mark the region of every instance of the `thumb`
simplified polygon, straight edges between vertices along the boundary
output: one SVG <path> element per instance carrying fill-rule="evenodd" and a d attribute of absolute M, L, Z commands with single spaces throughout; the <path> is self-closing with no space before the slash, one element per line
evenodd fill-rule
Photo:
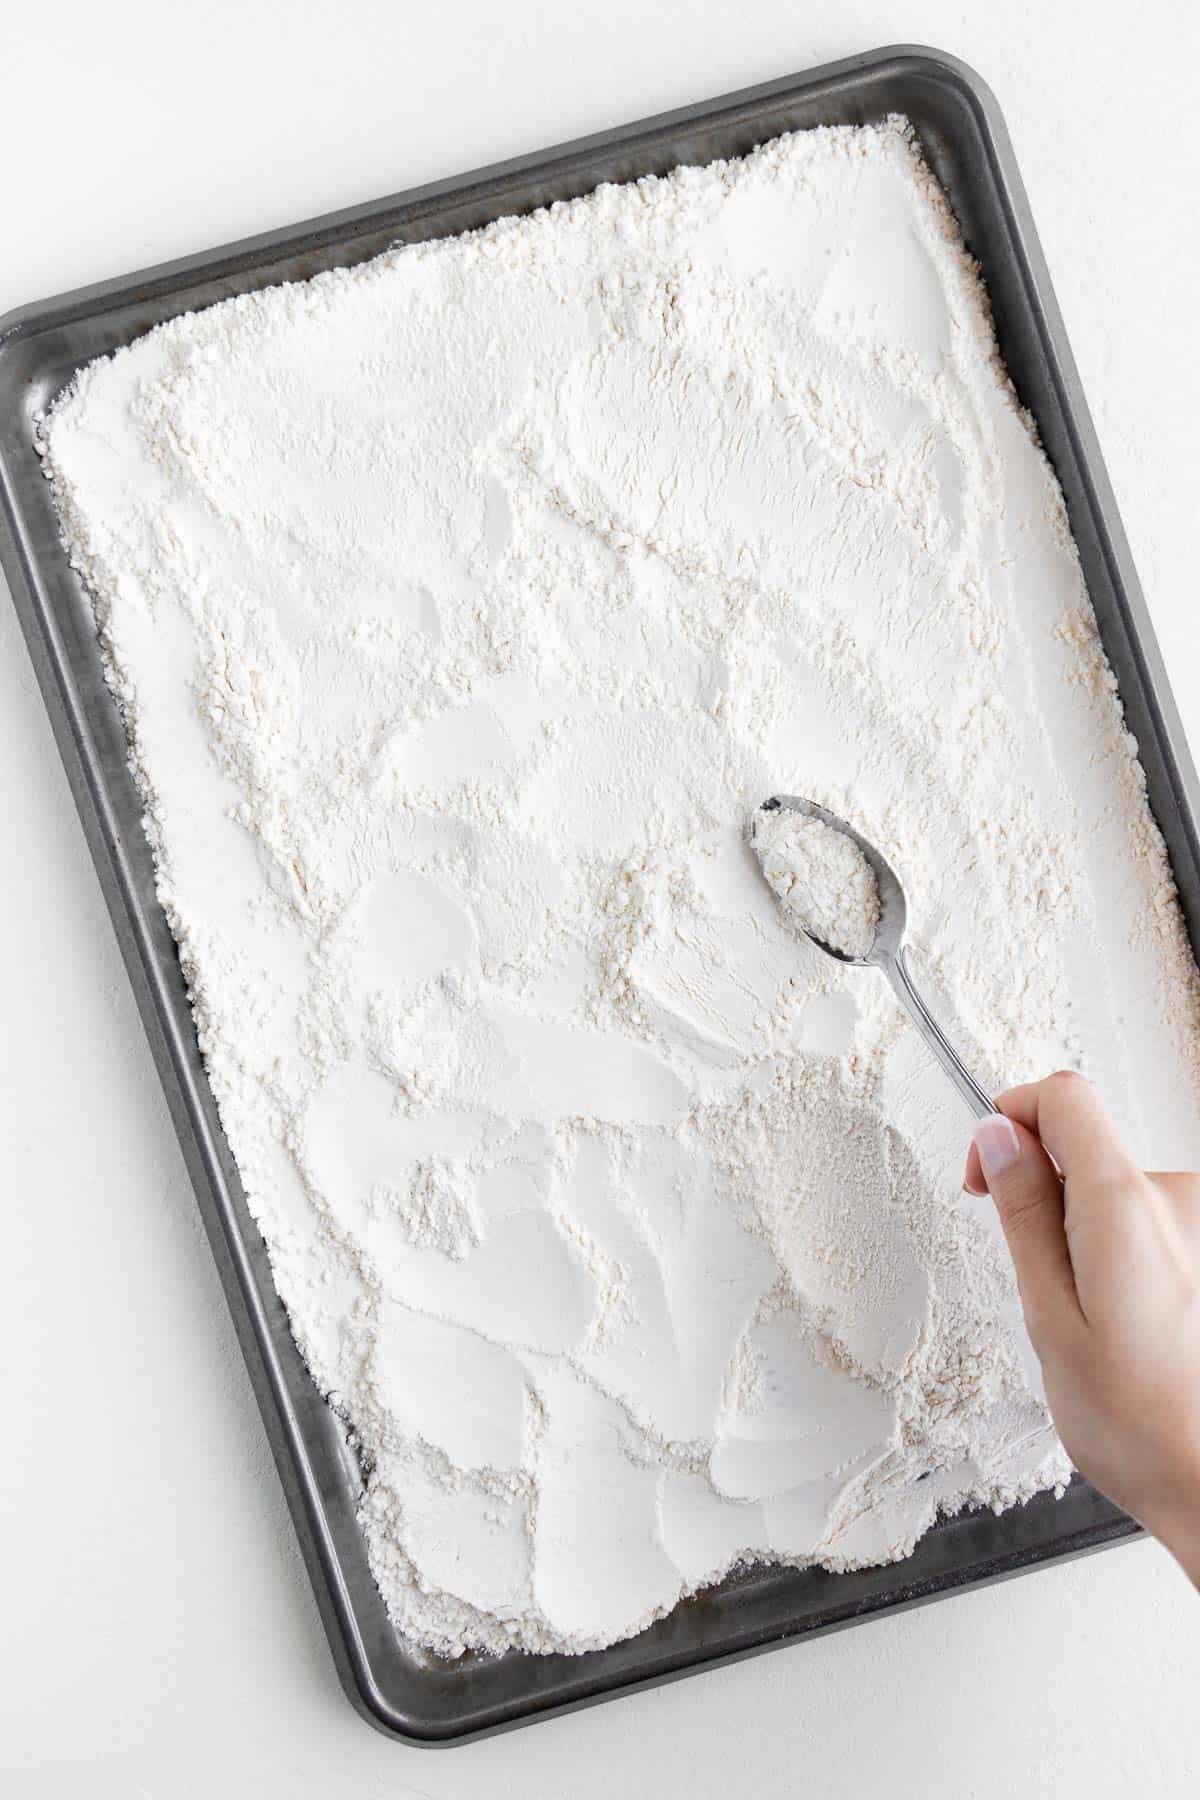
<path fill-rule="evenodd" d="M 1038 1324 L 1066 1302 L 1078 1309 L 1064 1220 L 1063 1188 L 1055 1166 L 1037 1136 L 999 1112 L 977 1123 L 972 1137 L 986 1185 L 994 1201 L 1015 1268 L 1023 1308 L 1032 1336 Z"/>

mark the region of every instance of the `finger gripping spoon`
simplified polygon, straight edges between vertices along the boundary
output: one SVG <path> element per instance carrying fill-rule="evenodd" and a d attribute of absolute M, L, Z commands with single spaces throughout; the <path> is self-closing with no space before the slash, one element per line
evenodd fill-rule
<path fill-rule="evenodd" d="M 796 796 L 775 796 L 762 803 L 759 812 L 791 811 L 813 818 L 851 841 L 872 871 L 878 888 L 880 913 L 870 951 L 864 956 L 851 955 L 824 940 L 800 914 L 796 916 L 806 936 L 831 958 L 855 966 L 873 966 L 882 971 L 933 1055 L 974 1115 L 981 1119 L 997 1112 L 995 1105 L 968 1070 L 916 988 L 909 969 L 904 944 L 908 906 L 901 880 L 881 853 L 842 818 L 811 801 Z M 762 868 L 762 850 L 754 845 Z"/>

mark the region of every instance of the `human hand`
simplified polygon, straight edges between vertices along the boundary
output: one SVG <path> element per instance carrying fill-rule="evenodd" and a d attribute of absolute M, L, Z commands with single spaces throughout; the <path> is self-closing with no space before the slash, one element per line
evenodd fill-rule
<path fill-rule="evenodd" d="M 1080 1076 L 1064 1072 L 1006 1092 L 997 1102 L 1001 1114 L 979 1122 L 967 1161 L 963 1185 L 973 1194 L 992 1193 L 1012 1256 L 1030 1339 L 1042 1365 L 1048 1403 L 1066 1450 L 1082 1473 L 1158 1537 L 1200 1587 L 1200 1173 L 1144 1173 L 1135 1167 L 1093 1086 Z"/>

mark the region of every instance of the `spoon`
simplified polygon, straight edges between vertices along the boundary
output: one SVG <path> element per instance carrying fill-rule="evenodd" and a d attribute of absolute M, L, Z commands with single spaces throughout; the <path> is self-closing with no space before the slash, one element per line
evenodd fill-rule
<path fill-rule="evenodd" d="M 804 798 L 778 795 L 763 802 L 759 812 L 786 810 L 808 815 L 851 840 L 874 874 L 879 893 L 880 915 L 870 953 L 862 957 L 847 954 L 825 941 L 804 923 L 805 935 L 830 957 L 855 966 L 875 966 L 885 974 L 895 994 L 923 1036 L 928 1047 L 975 1117 L 985 1118 L 998 1110 L 965 1066 L 913 984 L 903 942 L 907 917 L 906 899 L 900 879 L 882 854 L 839 816 Z"/>

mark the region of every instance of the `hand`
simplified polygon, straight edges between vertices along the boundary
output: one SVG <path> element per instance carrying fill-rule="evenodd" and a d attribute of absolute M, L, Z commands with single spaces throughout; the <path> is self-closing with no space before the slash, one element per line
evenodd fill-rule
<path fill-rule="evenodd" d="M 1135 1167 L 1092 1085 L 1066 1071 L 1007 1092 L 997 1102 L 1001 1114 L 977 1125 L 963 1180 L 968 1192 L 993 1196 L 1014 1263 L 1029 1336 L 1042 1366 L 1048 1403 L 1066 1450 L 1082 1473 L 1161 1540 L 1200 1587 L 1200 1173 L 1144 1173 Z"/>

